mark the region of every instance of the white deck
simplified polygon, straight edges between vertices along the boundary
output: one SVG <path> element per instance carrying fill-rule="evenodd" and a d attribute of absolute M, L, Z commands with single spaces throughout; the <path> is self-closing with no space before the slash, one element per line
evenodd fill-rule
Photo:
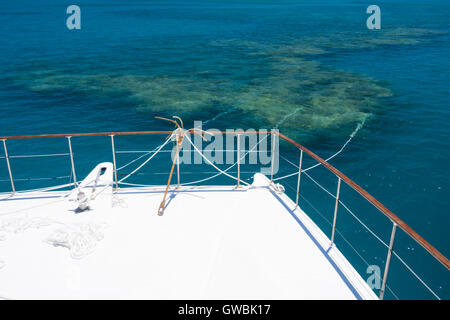
<path fill-rule="evenodd" d="M 15 299 L 41 298 L 46 299 L 110 298 L 129 299 L 376 299 L 374 293 L 335 247 L 329 249 L 329 240 L 300 209 L 290 212 L 295 204 L 284 194 L 277 194 L 269 188 L 267 179 L 261 175 L 255 175 L 254 186 L 236 190 L 232 187 L 184 187 L 172 192 L 164 216 L 156 215 L 165 188 L 123 188 L 113 197 L 110 187 L 91 202 L 91 210 L 80 213 L 74 213 L 75 203 L 61 196 L 68 192 L 46 192 L 16 195 L 12 198 L 0 200 L 0 226 L 11 225 L 11 219 L 16 219 L 16 226 L 33 218 L 49 218 L 56 223 L 15 233 L 0 230 L 0 259 L 4 264 L 0 271 L 0 297 Z M 65 227 L 61 224 L 70 225 L 77 223 L 107 223 L 103 236 L 91 253 L 81 259 L 72 258 L 68 249 L 60 246 L 56 247 L 43 241 L 58 228 Z"/>

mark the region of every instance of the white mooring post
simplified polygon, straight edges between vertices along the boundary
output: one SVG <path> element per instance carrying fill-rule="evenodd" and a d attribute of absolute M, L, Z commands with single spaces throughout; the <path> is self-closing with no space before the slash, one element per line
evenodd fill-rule
<path fill-rule="evenodd" d="M 338 181 L 336 197 L 336 201 L 335 205 L 333 222 L 331 240 L 331 245 L 333 245 L 334 241 L 335 232 L 336 226 L 337 215 L 339 203 L 340 189 L 341 183 L 341 179 L 342 178 L 338 177 Z"/>
<path fill-rule="evenodd" d="M 6 161 L 9 175 L 11 184 L 12 192 L 12 194 L 15 194 L 15 187 L 13 178 L 11 169 L 9 157 L 6 145 L 6 139 L 3 139 L 3 143 L 5 156 Z"/>
<path fill-rule="evenodd" d="M 302 166 L 303 150 L 300 150 L 300 154 L 299 167 L 298 176 L 297 187 L 296 200 L 295 207 L 297 207 L 298 206 L 299 198 L 301 176 Z"/>
<path fill-rule="evenodd" d="M 118 180 L 117 175 L 116 158 L 115 148 L 114 139 L 114 135 L 111 135 L 112 152 L 113 158 L 113 163 L 114 175 L 115 185 L 115 189 L 118 189 Z"/>
<path fill-rule="evenodd" d="M 68 140 L 69 149 L 71 162 L 72 172 L 74 181 L 74 185 L 77 186 L 78 186 L 78 184 L 75 169 L 73 153 L 71 143 L 71 136 L 69 136 L 65 138 L 69 139 Z"/>
<path fill-rule="evenodd" d="M 394 243 L 397 225 L 397 223 L 393 222 L 393 226 L 390 241 L 388 253 L 387 255 L 385 267 L 384 274 L 382 282 L 382 286 L 381 286 L 379 298 L 382 300 L 384 296 L 385 290 L 388 274 L 390 263 L 391 258 L 393 250 Z"/>

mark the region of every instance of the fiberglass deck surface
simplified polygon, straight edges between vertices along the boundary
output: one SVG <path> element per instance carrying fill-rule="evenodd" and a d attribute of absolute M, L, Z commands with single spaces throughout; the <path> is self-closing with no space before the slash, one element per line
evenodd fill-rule
<path fill-rule="evenodd" d="M 22 221 L 38 221 L 45 218 L 53 222 L 38 228 L 32 226 L 20 232 L 1 231 L 0 256 L 4 266 L 0 270 L 0 296 L 7 298 L 45 298 L 76 299 L 80 298 L 159 299 L 335 299 L 376 298 L 367 285 L 335 247 L 327 252 L 329 240 L 300 209 L 290 212 L 294 205 L 285 194 L 278 194 L 270 190 L 265 177 L 256 175 L 254 186 L 237 190 L 232 187 L 185 187 L 170 193 L 164 216 L 158 216 L 157 212 L 163 193 L 163 188 L 122 189 L 112 198 L 111 189 L 106 190 L 91 203 L 91 210 L 74 213 L 75 203 L 61 197 L 62 192 L 24 194 L 0 201 L 0 225 L 28 225 Z M 56 247 L 43 241 L 60 226 L 81 225 L 87 223 L 103 224 L 102 237 L 90 253 L 80 259 L 72 258 L 68 249 L 61 246 Z"/>

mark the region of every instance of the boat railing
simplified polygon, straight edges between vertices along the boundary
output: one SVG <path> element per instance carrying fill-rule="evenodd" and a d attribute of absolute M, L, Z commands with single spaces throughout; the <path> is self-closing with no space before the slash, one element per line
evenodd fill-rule
<path fill-rule="evenodd" d="M 425 282 L 394 250 L 394 246 L 397 228 L 402 229 L 407 235 L 421 246 L 449 271 L 450 265 L 449 260 L 409 226 L 397 216 L 376 199 L 365 190 L 329 163 L 310 150 L 291 139 L 281 133 L 277 133 L 279 137 L 297 148 L 300 152 L 298 166 L 287 160 L 289 162 L 298 169 L 296 176 L 298 176 L 296 194 L 296 205 L 298 205 L 300 190 L 301 175 L 304 174 L 328 194 L 335 199 L 331 236 L 330 241 L 332 246 L 334 241 L 336 229 L 336 223 L 339 205 L 343 206 L 368 232 L 369 232 L 381 243 L 387 248 L 387 253 L 383 277 L 379 295 L 380 299 L 383 299 L 386 289 L 389 270 L 392 255 L 396 256 L 399 260 L 419 281 L 435 298 L 440 299 L 439 295 L 434 292 Z M 379 237 L 350 210 L 340 198 L 342 181 L 355 191 L 391 221 L 392 227 L 389 243 L 386 243 Z M 337 188 L 335 194 L 331 193 L 310 176 L 306 171 L 302 169 L 303 156 L 305 153 L 336 176 L 337 180 Z M 283 177 L 272 180 L 277 181 L 294 174 L 290 174 Z"/>
<path fill-rule="evenodd" d="M 274 146 L 274 138 L 277 136 L 299 150 L 299 161 L 297 165 L 288 160 L 297 170 L 293 173 L 282 177 L 274 178 L 274 148 L 272 149 L 271 172 L 270 178 L 271 184 L 288 177 L 297 177 L 297 186 L 295 190 L 295 210 L 299 205 L 301 178 L 304 174 L 335 199 L 331 234 L 330 239 L 330 247 L 334 245 L 335 239 L 337 218 L 339 206 L 342 206 L 353 215 L 356 220 L 387 248 L 386 260 L 378 298 L 383 299 L 386 290 L 390 264 L 393 254 L 408 269 L 435 298 L 440 299 L 439 295 L 434 292 L 430 287 L 394 250 L 394 246 L 397 228 L 402 230 L 422 247 L 441 264 L 446 268 L 447 273 L 450 268 L 450 264 L 448 259 L 403 221 L 365 190 L 329 163 L 302 145 L 273 129 L 271 133 L 272 139 L 272 146 Z M 47 157 L 66 156 L 70 157 L 72 183 L 38 190 L 53 190 L 77 184 L 76 169 L 72 147 L 72 138 L 81 137 L 104 136 L 110 137 L 115 187 L 118 188 L 120 182 L 126 185 L 134 185 L 121 182 L 118 178 L 116 156 L 120 151 L 115 150 L 115 136 L 150 135 L 173 135 L 175 131 L 133 131 L 131 132 L 113 132 L 34 135 L 18 136 L 5 136 L 0 138 L 3 144 L 4 154 L 0 159 L 5 159 L 10 180 L 12 195 L 18 192 L 15 187 L 14 179 L 10 159 L 24 157 Z M 384 242 L 345 205 L 340 198 L 342 182 L 346 184 L 360 195 L 369 203 L 390 220 L 392 224 L 389 243 Z M 63 153 L 28 155 L 12 155 L 8 153 L 7 140 L 35 139 L 39 138 L 66 138 L 68 145 L 68 153 Z M 334 194 L 322 186 L 307 173 L 307 169 L 302 169 L 305 153 L 317 162 L 313 167 L 321 165 L 334 175 L 337 179 L 337 188 Z M 240 157 L 236 156 L 237 160 L 233 166 L 237 165 L 237 177 L 233 177 L 220 169 L 219 175 L 224 173 L 237 181 L 238 185 L 242 181 L 240 177 Z M 216 131 L 212 134 L 231 134 L 227 131 Z M 195 133 L 195 129 L 186 130 L 187 133 Z M 241 155 L 239 148 L 240 144 L 238 143 L 237 155 Z M 179 163 L 177 163 L 178 179 L 179 177 Z M 239 139 L 240 133 L 234 133 Z M 248 150 L 247 154 L 255 150 Z M 153 151 L 145 151 L 149 154 Z M 246 135 L 251 133 L 246 131 Z"/>

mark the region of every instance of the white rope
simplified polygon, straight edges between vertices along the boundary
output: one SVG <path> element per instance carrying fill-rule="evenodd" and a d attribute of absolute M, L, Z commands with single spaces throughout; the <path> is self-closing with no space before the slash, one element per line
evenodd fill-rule
<path fill-rule="evenodd" d="M 194 175 L 203 174 L 212 174 L 218 172 L 216 171 L 182 171 L 183 175 L 196 174 Z M 135 175 L 139 176 L 156 175 L 168 175 L 171 173 L 169 172 L 147 172 L 143 173 L 136 173 Z M 251 174 L 255 172 L 253 171 L 240 171 L 241 175 L 242 173 L 247 174 Z M 121 175 L 126 175 L 125 173 Z M 4 181 L 8 181 L 10 180 L 6 180 Z"/>
<path fill-rule="evenodd" d="M 170 142 L 173 135 L 173 133 L 163 144 L 159 146 L 155 152 L 145 161 L 138 167 L 133 171 L 125 177 L 118 181 L 120 183 L 127 179 L 128 178 L 132 175 L 139 170 L 153 158 L 166 144 Z"/>
<path fill-rule="evenodd" d="M 66 224 L 62 227 L 54 231 L 43 241 L 54 246 L 61 246 L 69 249 L 70 255 L 73 259 L 80 259 L 93 252 L 98 244 L 104 237 L 104 230 L 108 224 L 104 223 L 93 223 L 88 223 Z"/>
<path fill-rule="evenodd" d="M 301 106 L 303 107 L 297 107 L 294 111 L 289 114 L 284 116 L 280 121 L 278 121 L 275 127 L 275 129 L 278 129 L 280 125 L 281 125 L 287 120 L 293 116 L 299 111 L 303 109 L 305 107 Z"/>
<path fill-rule="evenodd" d="M 237 181 L 239 181 L 246 185 L 248 185 L 250 184 L 229 174 L 226 171 L 222 170 L 215 165 L 198 149 L 193 143 L 188 136 L 185 136 L 185 137 L 188 141 L 194 148 L 201 157 L 209 164 L 217 170 L 219 171 L 219 174 L 217 175 L 223 174 Z M 236 161 L 235 165 L 237 163 Z"/>
<path fill-rule="evenodd" d="M 273 181 L 277 181 L 280 180 L 293 176 L 298 175 L 298 171 L 284 176 L 273 179 Z M 280 154 L 279 156 L 284 160 L 286 161 L 293 166 L 298 169 L 299 169 L 299 167 Z M 302 168 L 302 172 L 307 171 L 306 168 L 304 171 Z"/>
<path fill-rule="evenodd" d="M 153 151 L 133 151 L 133 153 L 140 153 L 144 152 L 146 153 L 133 160 L 121 167 L 115 170 L 118 171 L 119 171 L 127 167 L 133 163 L 150 154 L 151 153 L 155 153 L 156 151 L 159 147 L 157 147 L 152 150 Z M 120 152 L 115 152 L 118 153 L 127 153 L 126 151 L 122 151 Z M 171 136 L 166 140 L 170 140 Z M 159 152 L 165 152 L 160 150 Z M 167 152 L 171 152 L 173 151 L 169 151 Z M 131 151 L 130 153 L 132 153 Z"/>
<path fill-rule="evenodd" d="M 199 180 L 186 183 L 180 184 L 180 186 L 185 186 L 199 183 L 207 181 L 212 179 L 222 174 L 220 171 L 219 173 L 207 178 L 201 179 Z"/>
<path fill-rule="evenodd" d="M 108 182 L 101 190 L 96 192 L 92 195 L 91 194 L 90 200 L 95 200 L 95 198 L 106 190 L 110 187 L 112 187 L 113 183 L 112 181 L 110 182 Z M 99 186 L 95 187 L 93 188 L 95 189 Z"/>
<path fill-rule="evenodd" d="M 132 186 L 143 187 L 163 187 L 160 185 L 153 185 L 137 184 L 133 183 L 119 182 L 120 184 Z"/>
<path fill-rule="evenodd" d="M 146 156 L 151 153 L 153 153 L 147 160 L 125 177 L 118 181 L 118 183 L 123 184 L 138 186 L 149 186 L 151 185 L 129 184 L 122 182 L 127 179 L 134 174 L 139 170 L 154 157 L 157 153 L 162 152 L 173 152 L 171 151 L 162 151 L 161 149 L 170 141 L 174 134 L 172 134 L 163 144 L 151 151 L 121 151 L 116 153 L 134 153 L 139 152 L 146 153 L 133 160 L 121 167 L 117 169 L 117 171 L 121 170 L 125 168 Z M 225 170 L 221 170 L 205 157 L 192 142 L 188 137 L 190 144 L 194 146 L 195 152 L 197 152 L 204 158 L 206 162 L 213 166 L 219 173 L 213 176 L 204 179 L 182 184 L 185 185 L 194 184 L 212 179 L 222 174 L 223 174 L 235 180 L 238 179 L 226 173 L 238 163 L 236 162 L 231 166 Z M 43 191 L 48 191 L 60 189 L 65 187 L 72 186 L 73 182 L 69 184 L 45 188 L 34 189 L 19 191 L 18 193 L 36 192 Z M 244 159 L 247 154 L 251 152 L 262 152 L 260 151 L 252 151 L 268 136 L 266 136 L 258 142 L 252 149 L 247 151 L 240 159 L 240 160 Z M 16 157 L 28 157 L 47 156 L 68 155 L 70 154 L 51 154 L 47 155 L 37 155 L 15 156 Z M 29 179 L 22 179 L 25 180 L 50 180 L 54 178 L 31 178 Z M 58 178 L 66 178 L 72 176 L 72 171 L 70 176 L 60 177 L 55 177 Z M 243 184 L 248 185 L 248 183 L 240 179 L 239 179 Z M 222 150 L 225 151 L 235 151 L 233 150 Z M 8 195 L 11 193 L 3 193 Z M 21 179 L 15 179 L 19 181 Z"/>
<path fill-rule="evenodd" d="M 334 154 L 325 160 L 327 162 L 335 157 L 340 154 L 351 141 L 357 133 L 363 126 L 365 124 L 366 118 L 363 118 L 365 119 L 361 122 L 357 124 L 357 126 L 354 131 L 350 134 L 349 138 L 339 150 Z M 321 165 L 321 163 L 317 163 L 317 164 L 310 167 L 304 170 L 305 171 L 311 170 L 312 169 L 320 165 Z"/>
<path fill-rule="evenodd" d="M 199 183 L 210 180 L 222 174 L 222 171 L 219 169 L 220 172 L 217 174 L 207 178 L 198 180 L 196 181 L 180 184 L 182 186 L 190 185 L 194 184 Z M 244 159 L 247 154 L 255 149 L 260 143 L 266 139 L 267 139 L 268 135 L 265 135 L 258 143 L 243 155 L 239 160 L 240 161 Z M 237 160 L 235 163 L 223 171 L 224 172 L 226 172 L 233 168 L 236 164 L 237 166 Z M 248 183 L 244 182 L 246 185 L 250 185 Z M 192 144 L 192 141 L 189 142 Z M 197 152 L 199 152 L 198 150 L 197 148 Z M 236 178 L 232 177 L 235 179 L 238 179 Z"/>
<path fill-rule="evenodd" d="M 354 131 L 350 134 L 349 138 L 337 152 L 325 160 L 326 163 L 341 153 L 354 137 L 357 133 L 363 126 L 366 120 L 366 117 L 362 122 L 357 125 Z M 281 180 L 298 174 L 298 172 L 295 172 L 290 174 L 274 179 L 274 181 L 279 180 Z M 302 169 L 302 172 L 308 171 L 317 167 L 321 165 L 320 161 L 319 163 L 305 169 Z M 291 162 L 285 158 L 283 158 L 291 164 L 296 168 L 299 169 L 299 167 Z"/>
<path fill-rule="evenodd" d="M 147 155 L 151 153 L 158 152 L 164 152 L 164 153 L 168 152 L 172 152 L 171 150 L 169 151 L 164 151 L 162 150 L 156 151 L 157 148 L 156 148 L 151 151 L 133 151 L 135 150 L 127 151 L 117 151 L 116 153 L 120 154 L 123 153 L 146 153 L 135 159 L 121 167 L 115 170 L 119 171 L 127 167 L 133 163 L 139 160 Z M 207 124 L 208 122 L 216 120 L 216 119 L 225 114 L 229 113 L 229 111 L 226 111 L 219 114 L 213 118 L 204 122 L 204 124 Z M 189 150 L 185 151 L 182 152 L 192 152 Z M 169 141 L 171 137 L 172 139 L 173 133 L 172 136 L 168 138 Z M 123 181 L 124 179 L 120 180 Z"/>
<path fill-rule="evenodd" d="M 20 217 L 12 217 L 8 219 L 0 221 L 0 231 L 11 233 L 22 233 L 30 229 L 39 229 L 44 227 L 48 227 L 56 225 L 62 226 L 54 231 L 43 241 L 54 246 L 62 246 L 69 249 L 71 257 L 75 259 L 81 259 L 93 251 L 100 240 L 104 238 L 103 229 L 108 225 L 105 223 L 94 223 L 90 222 L 86 223 L 73 223 L 69 224 L 56 220 L 45 217 L 31 217 L 27 214 Z"/>
<path fill-rule="evenodd" d="M 232 111 L 226 111 L 222 112 L 218 114 L 214 117 L 211 119 L 207 120 L 202 123 L 202 125 L 205 125 L 212 121 L 214 121 L 226 114 L 230 113 Z M 197 128 L 199 128 L 198 126 Z"/>
<path fill-rule="evenodd" d="M 131 161 L 126 164 L 125 165 L 121 167 L 116 169 L 116 171 L 119 171 L 127 167 L 137 161 L 151 153 L 152 152 L 146 152 L 146 153 Z M 120 153 L 118 152 L 117 152 L 115 153 Z"/>

